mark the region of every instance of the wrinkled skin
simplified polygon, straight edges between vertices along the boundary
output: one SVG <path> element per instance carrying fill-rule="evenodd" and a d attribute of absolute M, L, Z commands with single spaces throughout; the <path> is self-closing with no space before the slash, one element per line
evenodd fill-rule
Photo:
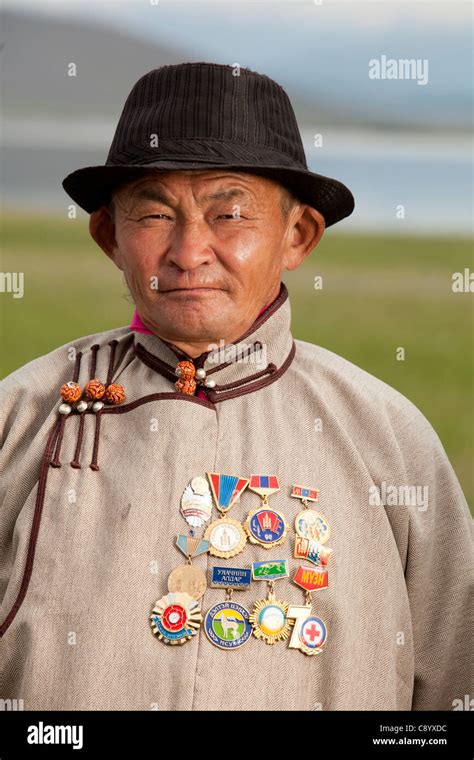
<path fill-rule="evenodd" d="M 269 179 L 245 173 L 219 170 L 191 171 L 149 172 L 138 181 L 120 186 L 113 195 L 113 214 L 106 205 L 91 214 L 89 227 L 92 237 L 124 274 L 130 292 L 143 322 L 153 333 L 175 345 L 190 356 L 195 357 L 208 350 L 209 344 L 233 342 L 247 331 L 261 310 L 278 296 L 282 271 L 296 269 L 318 243 L 325 229 L 324 218 L 316 209 L 299 202 L 291 208 L 286 218 L 281 206 L 281 186 Z M 217 198 L 207 197 L 220 192 Z"/>

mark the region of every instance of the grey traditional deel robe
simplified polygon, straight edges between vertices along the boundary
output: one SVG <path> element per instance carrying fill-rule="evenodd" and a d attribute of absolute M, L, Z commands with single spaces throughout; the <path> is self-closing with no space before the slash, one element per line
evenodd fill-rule
<path fill-rule="evenodd" d="M 0 521 L 1 699 L 22 699 L 25 710 L 298 710 L 448 710 L 472 692 L 470 594 L 472 575 L 471 520 L 463 493 L 436 433 L 421 412 L 397 391 L 331 351 L 291 338 L 289 296 L 283 284 L 279 296 L 238 343 L 239 348 L 260 342 L 267 353 L 262 368 L 247 360 L 215 363 L 211 352 L 204 365 L 217 383 L 208 400 L 177 394 L 174 385 L 177 356 L 163 340 L 122 327 L 79 339 L 25 365 L 1 383 L 4 430 Z M 167 646 L 153 635 L 148 617 L 156 600 L 167 593 L 167 575 L 186 560 L 175 546 L 176 536 L 189 530 L 179 510 L 181 494 L 192 478 L 210 471 L 249 477 L 253 473 L 278 475 L 281 490 L 270 497 L 270 505 L 283 512 L 292 528 L 285 544 L 270 551 L 248 543 L 241 555 L 225 560 L 202 554 L 193 563 L 207 572 L 214 565 L 244 567 L 263 559 L 289 559 L 291 578 L 275 582 L 276 597 L 292 604 L 304 604 L 304 592 L 290 581 L 299 563 L 293 556 L 294 519 L 302 504 L 289 496 L 292 484 L 319 488 L 319 508 L 330 524 L 329 587 L 313 593 L 313 612 L 327 624 L 328 636 L 322 652 L 310 658 L 284 641 L 269 645 L 253 636 L 239 649 L 226 652 L 212 645 L 203 631 L 182 646 Z M 124 405 L 62 416 L 58 412 L 60 386 L 75 375 L 82 388 L 92 376 L 123 384 L 127 396 Z M 419 486 L 428 488 L 428 504 L 375 505 L 369 494 L 384 482 L 388 486 Z M 228 515 L 242 522 L 261 500 L 247 488 Z M 267 594 L 266 583 L 252 582 L 250 591 L 234 592 L 234 599 L 249 609 Z M 226 598 L 224 589 L 208 589 L 200 602 L 203 612 Z"/>

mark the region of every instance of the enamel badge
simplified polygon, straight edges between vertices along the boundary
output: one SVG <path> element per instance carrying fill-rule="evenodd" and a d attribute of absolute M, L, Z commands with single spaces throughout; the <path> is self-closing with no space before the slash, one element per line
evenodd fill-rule
<path fill-rule="evenodd" d="M 294 621 L 294 625 L 291 638 L 289 644 L 289 649 L 298 649 L 308 655 L 320 654 L 327 638 L 327 629 L 325 623 L 318 617 L 311 615 L 311 605 L 297 606 L 291 605 L 288 610 L 288 617 Z"/>
<path fill-rule="evenodd" d="M 204 630 L 211 643 L 220 648 L 228 650 L 238 648 L 247 642 L 252 632 L 252 628 L 249 621 L 249 614 L 247 609 L 233 600 L 229 599 L 215 605 L 207 612 L 204 623 Z"/>
<path fill-rule="evenodd" d="M 212 567 L 211 587 L 226 589 L 227 597 L 226 601 L 216 604 L 207 612 L 204 623 L 204 630 L 211 643 L 222 649 L 229 650 L 238 648 L 247 642 L 252 632 L 252 628 L 249 621 L 249 611 L 233 599 L 233 590 L 246 590 L 250 585 L 250 570 L 244 568 Z"/>
<path fill-rule="evenodd" d="M 225 516 L 248 485 L 249 480 L 236 476 L 213 473 L 207 473 L 216 507 L 221 514 L 220 518 L 212 522 L 206 530 L 204 538 L 209 541 L 210 546 L 209 553 L 220 558 L 230 558 L 239 553 L 244 549 L 247 537 L 242 527 L 241 523 Z"/>
<path fill-rule="evenodd" d="M 222 517 L 212 523 L 207 529 L 204 537 L 209 541 L 210 547 L 209 551 L 211 555 L 221 558 L 230 558 L 238 554 L 244 549 L 247 538 L 240 523 L 227 517 Z"/>
<path fill-rule="evenodd" d="M 312 540 L 324 544 L 329 539 L 330 531 L 329 526 L 325 518 L 319 513 L 310 508 L 309 502 L 318 502 L 318 493 L 317 489 L 304 487 L 297 485 L 293 485 L 290 496 L 296 498 L 300 499 L 304 507 L 303 511 L 296 516 L 295 523 L 295 529 L 298 536 Z"/>
<path fill-rule="evenodd" d="M 316 567 L 306 567 L 300 564 L 293 579 L 294 583 L 309 592 L 324 589 L 328 587 L 328 572 L 327 568 L 322 566 Z"/>
<path fill-rule="evenodd" d="M 284 514 L 268 508 L 259 508 L 250 512 L 244 524 L 244 528 L 251 543 L 260 545 L 264 548 L 269 549 L 280 545 L 284 543 L 290 526 L 286 523 Z"/>
<path fill-rule="evenodd" d="M 313 489 L 304 487 L 297 485 L 293 485 L 292 490 L 290 496 L 301 499 L 305 506 L 308 501 L 318 501 L 318 493 L 317 489 Z"/>
<path fill-rule="evenodd" d="M 316 565 L 321 565 L 326 566 L 332 553 L 332 549 L 317 542 L 300 536 L 295 536 L 294 557 L 300 559 L 306 559 Z"/>
<path fill-rule="evenodd" d="M 262 500 L 262 507 L 255 509 L 249 513 L 244 524 L 245 531 L 251 543 L 256 544 L 268 549 L 281 545 L 285 542 L 289 527 L 283 514 L 270 508 L 268 500 L 269 496 L 279 490 L 279 482 L 277 476 L 257 475 L 253 474 L 250 479 L 249 489 L 258 494 Z"/>
<path fill-rule="evenodd" d="M 212 568 L 211 587 L 238 590 L 245 590 L 249 588 L 251 579 L 251 570 L 243 568 L 220 567 L 216 566 Z"/>
<path fill-rule="evenodd" d="M 249 618 L 256 638 L 265 640 L 266 644 L 273 644 L 278 641 L 287 639 L 290 634 L 292 622 L 287 616 L 288 608 L 288 604 L 276 599 L 274 595 L 270 594 L 267 599 L 256 602 L 252 613 Z"/>
<path fill-rule="evenodd" d="M 185 592 L 180 593 L 170 593 L 157 601 L 150 616 L 150 623 L 154 634 L 165 643 L 173 645 L 183 644 L 197 635 L 202 618 L 199 602 Z"/>
<path fill-rule="evenodd" d="M 181 513 L 188 524 L 195 528 L 201 527 L 208 522 L 211 516 L 212 508 L 212 501 L 211 494 L 207 480 L 204 477 L 198 476 L 192 479 L 190 483 L 185 489 L 181 498 Z"/>
<path fill-rule="evenodd" d="M 254 563 L 252 567 L 252 575 L 255 580 L 267 580 L 269 589 L 267 598 L 256 602 L 254 606 L 253 611 L 249 618 L 255 637 L 259 639 L 263 639 L 267 644 L 273 644 L 281 640 L 285 640 L 289 637 L 293 621 L 287 616 L 288 606 L 286 602 L 276 599 L 274 591 L 274 581 L 287 576 L 282 572 L 277 574 L 272 577 L 265 574 L 259 574 L 258 567 L 261 563 Z M 277 561 L 277 564 L 287 564 L 283 561 Z"/>
<path fill-rule="evenodd" d="M 330 527 L 325 517 L 320 513 L 308 508 L 299 513 L 295 519 L 295 532 L 301 537 L 316 541 L 323 545 L 328 541 L 330 534 Z"/>
<path fill-rule="evenodd" d="M 252 563 L 252 576 L 253 580 L 272 580 L 289 577 L 287 560 L 270 560 L 268 561 L 259 561 Z"/>
<path fill-rule="evenodd" d="M 249 480 L 245 478 L 241 478 L 237 476 L 220 474 L 209 472 L 207 474 L 216 506 L 219 512 L 226 513 L 234 504 L 248 485 Z"/>

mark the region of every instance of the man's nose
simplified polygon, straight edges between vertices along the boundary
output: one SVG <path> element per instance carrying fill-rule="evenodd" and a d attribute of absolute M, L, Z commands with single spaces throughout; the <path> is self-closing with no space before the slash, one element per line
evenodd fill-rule
<path fill-rule="evenodd" d="M 195 219 L 191 221 L 182 222 L 176 226 L 172 243 L 167 254 L 167 260 L 175 265 L 183 271 L 195 269 L 204 264 L 211 263 L 216 258 L 212 246 L 212 232 L 204 219 Z"/>

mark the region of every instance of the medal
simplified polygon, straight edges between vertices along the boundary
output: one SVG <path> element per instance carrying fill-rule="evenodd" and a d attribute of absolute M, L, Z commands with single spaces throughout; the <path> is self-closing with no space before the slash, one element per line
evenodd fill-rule
<path fill-rule="evenodd" d="M 319 618 L 312 615 L 311 592 L 328 587 L 327 568 L 321 567 L 316 568 L 300 566 L 292 581 L 305 590 L 305 605 L 300 606 L 290 605 L 288 611 L 288 617 L 294 621 L 294 626 L 288 648 L 297 649 L 308 655 L 320 654 L 327 637 L 327 629 L 325 623 Z"/>
<path fill-rule="evenodd" d="M 271 560 L 269 561 L 252 562 L 252 576 L 253 580 L 272 580 L 289 577 L 287 560 Z"/>
<path fill-rule="evenodd" d="M 192 526 L 190 530 L 190 535 L 178 534 L 176 544 L 179 549 L 187 558 L 187 564 L 176 567 L 169 575 L 167 584 L 169 592 L 176 593 L 185 592 L 195 600 L 199 600 L 205 593 L 207 586 L 206 575 L 201 569 L 192 565 L 192 558 L 200 555 L 209 551 L 209 541 L 194 536 L 194 529 L 200 527 L 210 519 L 212 508 L 211 496 L 208 484 L 204 477 L 198 476 L 192 479 L 190 483 L 185 489 L 181 498 L 181 513 L 188 524 Z"/>
<path fill-rule="evenodd" d="M 202 619 L 199 603 L 188 594 L 184 593 L 169 593 L 157 601 L 150 616 L 150 623 L 154 634 L 165 643 L 173 645 L 182 644 L 196 636 Z"/>
<path fill-rule="evenodd" d="M 201 569 L 196 567 L 191 564 L 176 567 L 170 574 L 168 578 L 168 590 L 171 592 L 186 592 L 193 598 L 197 600 L 201 598 L 205 592 L 207 587 L 206 578 L 205 574 Z"/>
<path fill-rule="evenodd" d="M 212 577 L 210 586 L 213 588 L 222 588 L 236 590 L 246 590 L 250 587 L 251 571 L 243 568 L 213 567 L 212 570 Z"/>
<path fill-rule="evenodd" d="M 181 513 L 188 524 L 195 528 L 201 527 L 210 520 L 212 509 L 212 502 L 211 495 L 208 483 L 204 477 L 199 476 L 193 478 L 190 483 L 186 488 L 181 498 Z"/>
<path fill-rule="evenodd" d="M 210 515 L 210 511 L 206 506 L 206 498 L 207 482 L 203 477 L 198 477 L 193 479 L 183 494 L 181 501 L 181 511 L 187 522 L 193 526 L 190 530 L 190 535 L 181 534 L 177 536 L 176 544 L 178 548 L 187 558 L 186 564 L 177 567 L 170 573 L 167 583 L 169 593 L 157 600 L 149 618 L 153 633 L 166 644 L 182 644 L 196 635 L 202 621 L 201 609 L 198 601 L 206 591 L 207 586 L 206 575 L 201 569 L 192 565 L 192 558 L 209 551 L 209 542 L 194 536 L 194 527 L 199 527 Z"/>
<path fill-rule="evenodd" d="M 276 598 L 274 592 L 274 582 L 279 578 L 288 576 L 287 562 L 283 559 L 264 563 L 258 562 L 252 564 L 252 576 L 254 580 L 267 580 L 269 590 L 267 598 L 256 602 L 249 618 L 255 637 L 264 640 L 268 644 L 273 644 L 278 641 L 287 639 L 290 635 L 293 622 L 288 616 L 288 604 Z M 267 565 L 266 571 L 261 565 Z"/>
<path fill-rule="evenodd" d="M 332 549 L 319 543 L 320 542 L 298 536 L 295 537 L 294 557 L 300 559 L 306 559 L 316 565 L 321 565 L 326 566 L 332 553 Z"/>
<path fill-rule="evenodd" d="M 201 554 L 206 553 L 209 549 L 209 542 L 205 540 L 180 534 L 177 538 L 176 544 L 180 550 L 187 558 L 187 563 L 176 568 L 171 572 L 168 578 L 168 590 L 171 592 L 185 592 L 196 600 L 200 599 L 206 591 L 207 586 L 206 575 L 201 569 L 192 565 L 192 558 Z"/>
<path fill-rule="evenodd" d="M 226 514 L 249 483 L 247 479 L 236 476 L 207 473 L 216 507 L 221 514 L 220 518 L 212 522 L 206 530 L 204 537 L 210 544 L 209 553 L 220 558 L 230 558 L 241 552 L 244 548 L 247 538 L 240 522 L 227 517 Z"/>
<path fill-rule="evenodd" d="M 290 649 L 298 649 L 307 655 L 320 654 L 327 638 L 327 626 L 319 617 L 312 615 L 311 592 L 328 588 L 328 575 L 327 564 L 332 551 L 329 547 L 324 546 L 330 535 L 330 529 L 326 518 L 321 514 L 310 508 L 309 503 L 318 501 L 318 490 L 294 485 L 290 496 L 301 499 L 304 509 L 295 518 L 295 528 L 297 535 L 295 539 L 294 557 L 310 560 L 316 567 L 299 566 L 293 579 L 294 583 L 305 590 L 305 604 L 301 606 L 290 605 L 288 611 L 288 617 L 294 621 L 293 629 L 289 645 Z"/>
<path fill-rule="evenodd" d="M 298 536 L 318 542 L 325 545 L 330 535 L 330 529 L 326 519 L 321 513 L 315 511 L 309 507 L 309 502 L 314 502 L 318 501 L 318 490 L 306 488 L 294 484 L 290 496 L 301 499 L 304 509 L 295 517 L 295 530 Z"/>
<path fill-rule="evenodd" d="M 252 632 L 252 628 L 249 621 L 249 613 L 247 609 L 233 600 L 233 591 L 247 589 L 250 584 L 250 570 L 239 568 L 231 568 L 213 567 L 212 572 L 211 588 L 226 588 L 226 601 L 216 604 L 207 612 L 204 622 L 204 630 L 211 643 L 219 648 L 227 650 L 239 648 L 247 642 Z"/>
<path fill-rule="evenodd" d="M 294 621 L 294 625 L 291 638 L 289 644 L 289 649 L 298 649 L 308 655 L 314 655 L 320 653 L 327 638 L 327 629 L 325 623 L 318 617 L 311 615 L 311 605 L 299 606 L 294 606 L 290 605 L 288 611 L 288 617 Z"/>
<path fill-rule="evenodd" d="M 311 592 L 323 589 L 328 587 L 328 572 L 326 567 L 320 566 L 315 568 L 313 567 L 307 567 L 300 565 L 293 579 L 294 583 L 300 586 L 308 592 Z"/>
<path fill-rule="evenodd" d="M 263 506 L 253 510 L 248 515 L 244 525 L 244 529 L 251 543 L 256 544 L 268 549 L 281 545 L 285 542 L 289 527 L 283 514 L 270 508 L 268 504 L 268 497 L 279 490 L 279 484 L 277 476 L 251 475 L 249 488 L 261 497 Z"/>
<path fill-rule="evenodd" d="M 189 559 L 200 555 L 207 552 L 209 549 L 209 545 L 206 540 L 185 535 L 179 534 L 177 537 L 176 544 L 183 554 Z"/>

